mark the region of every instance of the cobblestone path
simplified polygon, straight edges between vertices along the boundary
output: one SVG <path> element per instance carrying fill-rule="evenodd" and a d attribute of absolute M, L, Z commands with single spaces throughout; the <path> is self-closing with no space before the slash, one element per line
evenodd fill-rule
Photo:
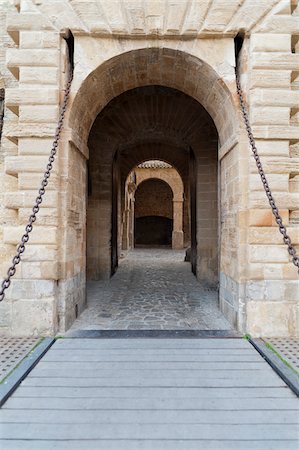
<path fill-rule="evenodd" d="M 218 292 L 204 287 L 199 283 L 191 272 L 189 263 L 184 262 L 184 251 L 176 251 L 169 249 L 136 249 L 128 253 L 120 263 L 117 273 L 107 282 L 88 282 L 88 307 L 75 322 L 70 331 L 79 330 L 138 330 L 142 329 L 169 330 L 228 330 L 232 328 L 218 308 Z"/>

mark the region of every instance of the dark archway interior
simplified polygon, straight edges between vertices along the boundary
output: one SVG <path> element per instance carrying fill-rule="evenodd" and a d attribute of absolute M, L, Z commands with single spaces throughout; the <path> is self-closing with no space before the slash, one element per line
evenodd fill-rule
<path fill-rule="evenodd" d="M 157 216 L 143 216 L 135 219 L 135 247 L 146 246 L 150 247 L 161 246 L 171 246 L 172 238 L 173 220 L 165 217 Z"/>
<path fill-rule="evenodd" d="M 217 156 L 218 136 L 214 123 L 204 107 L 191 97 L 175 89 L 156 85 L 141 87 L 127 91 L 113 99 L 98 115 L 92 127 L 89 137 L 89 190 L 91 194 L 88 198 L 87 225 L 87 278 L 92 279 L 110 278 L 111 272 L 111 245 L 114 241 L 111 237 L 112 195 L 112 164 L 117 151 L 117 165 L 116 169 L 119 188 L 117 195 L 117 216 L 119 231 L 124 209 L 124 188 L 127 177 L 131 170 L 143 161 L 157 159 L 167 162 L 177 169 L 182 178 L 184 186 L 184 232 L 187 246 L 190 241 L 190 147 L 193 151 L 196 159 L 197 184 L 193 186 L 197 193 L 197 204 L 193 219 L 196 223 L 198 270 L 203 278 L 208 277 L 213 281 L 217 281 L 218 261 L 217 234 Z M 118 230 L 117 243 L 121 246 L 121 236 Z M 113 169 L 114 179 L 116 175 Z"/>

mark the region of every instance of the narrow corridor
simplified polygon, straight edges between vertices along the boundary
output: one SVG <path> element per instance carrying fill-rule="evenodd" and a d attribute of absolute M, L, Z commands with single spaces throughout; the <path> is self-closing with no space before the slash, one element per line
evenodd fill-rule
<path fill-rule="evenodd" d="M 218 291 L 203 286 L 199 283 L 191 272 L 190 264 L 184 261 L 185 252 L 165 248 L 147 249 L 142 248 L 130 251 L 125 258 L 120 260 L 120 264 L 117 273 L 108 281 L 89 282 L 87 289 L 88 304 L 86 309 L 75 322 L 71 328 L 70 333 L 76 330 L 141 330 L 230 330 L 231 326 L 220 311 L 218 307 Z"/>

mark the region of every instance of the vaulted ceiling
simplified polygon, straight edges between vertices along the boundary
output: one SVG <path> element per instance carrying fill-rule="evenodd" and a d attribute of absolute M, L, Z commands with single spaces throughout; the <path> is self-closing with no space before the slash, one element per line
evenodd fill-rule
<path fill-rule="evenodd" d="M 112 100 L 97 117 L 90 132 L 89 144 L 91 161 L 97 159 L 111 159 L 117 149 L 121 158 L 123 172 L 125 177 L 133 167 L 146 160 L 153 159 L 161 159 L 174 165 L 183 177 L 188 169 L 188 159 L 186 155 L 191 147 L 196 153 L 204 146 L 217 148 L 217 131 L 211 118 L 204 108 L 194 99 L 177 90 L 160 86 L 147 86 L 128 91 Z"/>

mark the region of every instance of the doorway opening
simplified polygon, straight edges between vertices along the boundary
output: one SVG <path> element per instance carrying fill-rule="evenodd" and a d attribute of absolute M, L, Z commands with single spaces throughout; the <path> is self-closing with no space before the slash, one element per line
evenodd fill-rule
<path fill-rule="evenodd" d="M 136 88 L 125 92 L 111 101 L 100 113 L 94 122 L 89 137 L 89 182 L 91 194 L 88 198 L 87 219 L 87 279 L 92 280 L 108 280 L 116 271 L 119 259 L 123 252 L 139 245 L 169 245 L 175 249 L 189 248 L 190 260 L 193 272 L 202 283 L 216 287 L 218 282 L 218 210 L 217 187 L 217 161 L 218 135 L 213 121 L 205 109 L 197 101 L 178 90 L 163 86 L 156 85 Z"/>
<path fill-rule="evenodd" d="M 129 174 L 125 186 L 124 212 L 122 218 L 122 248 L 125 250 L 135 247 L 142 246 L 149 246 L 153 247 L 162 246 L 170 247 L 174 249 L 183 249 L 188 243 L 184 243 L 184 226 L 184 212 L 183 208 L 184 200 L 184 187 L 182 179 L 179 173 L 172 165 L 160 160 L 150 160 L 137 165 Z"/>
<path fill-rule="evenodd" d="M 173 226 L 172 190 L 168 184 L 158 179 L 150 179 L 141 183 L 137 188 L 135 195 L 135 235 L 134 239 L 135 247 L 140 246 L 147 246 L 151 247 L 160 246 L 171 246 Z"/>
<path fill-rule="evenodd" d="M 87 270 L 89 307 L 76 324 L 82 327 L 85 318 L 101 329 L 229 329 L 230 325 L 219 310 L 218 299 L 218 225 L 217 166 L 218 134 L 213 121 L 203 106 L 191 97 L 178 90 L 160 85 L 153 85 L 131 89 L 116 97 L 99 113 L 91 129 L 88 142 L 89 152 L 89 191 L 87 211 Z"/>

